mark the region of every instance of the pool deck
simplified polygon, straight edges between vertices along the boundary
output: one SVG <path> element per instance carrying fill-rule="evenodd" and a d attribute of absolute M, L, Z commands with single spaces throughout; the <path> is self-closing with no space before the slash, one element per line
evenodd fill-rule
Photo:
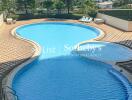
<path fill-rule="evenodd" d="M 8 25 L 5 23 L 1 26 L 0 27 L 0 91 L 2 87 L 1 86 L 3 78 L 14 68 L 31 58 L 34 54 L 35 53 L 35 49 L 34 45 L 26 41 L 20 40 L 22 39 L 15 38 L 15 37 L 11 35 L 11 31 L 16 27 L 21 25 L 35 23 L 35 22 L 50 21 L 62 21 L 67 22 L 82 23 L 75 20 L 65 20 L 47 19 L 32 19 L 34 20 L 17 21 L 17 23 L 16 24 Z M 132 32 L 126 32 L 115 28 L 105 24 L 86 23 L 85 23 L 87 25 L 93 26 L 101 29 L 105 32 L 105 36 L 101 39 L 99 40 L 101 41 L 114 42 L 119 43 L 128 47 L 132 49 Z M 127 72 L 125 73 L 129 73 L 129 79 L 132 83 L 132 61 L 128 61 L 124 62 L 118 62 L 115 64 L 123 70 Z"/>

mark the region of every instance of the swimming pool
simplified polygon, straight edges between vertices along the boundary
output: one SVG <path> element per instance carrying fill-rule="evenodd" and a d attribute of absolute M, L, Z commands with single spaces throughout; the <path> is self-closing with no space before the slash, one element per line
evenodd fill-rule
<path fill-rule="evenodd" d="M 112 62 L 114 63 L 119 62 L 128 61 L 132 59 L 132 50 L 124 46 L 122 46 L 118 44 L 106 42 L 89 42 L 83 45 L 80 45 L 80 47 L 78 51 L 76 52 L 79 54 L 86 57 L 97 60 L 109 63 L 113 63 Z"/>
<path fill-rule="evenodd" d="M 55 22 L 51 22 L 49 23 L 41 23 L 29 25 L 24 26 L 18 29 L 17 30 L 17 34 L 18 32 L 21 36 L 31 40 L 35 41 L 41 45 L 43 54 L 40 56 L 45 56 L 41 58 L 47 58 L 59 56 L 66 55 L 70 53 L 75 47 L 76 44 L 84 40 L 87 40 L 95 38 L 100 35 L 100 31 L 92 27 L 88 27 L 84 25 L 79 24 L 67 23 L 58 22 L 54 23 Z"/>
<path fill-rule="evenodd" d="M 35 41 L 41 45 L 42 49 L 42 53 L 38 59 L 29 65 L 28 65 L 18 72 L 15 77 L 13 81 L 13 88 L 16 92 L 20 100 L 76 100 L 126 100 L 128 95 L 126 91 L 126 89 L 123 84 L 109 73 L 109 69 L 113 68 L 112 67 L 112 66 L 104 63 L 88 59 L 83 58 L 75 55 L 73 55 L 70 53 L 74 48 L 75 50 L 76 44 L 82 41 L 91 39 L 95 38 L 99 36 L 100 32 L 98 29 L 80 24 L 67 23 L 59 22 L 49 22 L 45 23 L 40 23 L 28 25 L 22 27 L 17 29 L 16 32 L 20 34 L 23 37 Z"/>

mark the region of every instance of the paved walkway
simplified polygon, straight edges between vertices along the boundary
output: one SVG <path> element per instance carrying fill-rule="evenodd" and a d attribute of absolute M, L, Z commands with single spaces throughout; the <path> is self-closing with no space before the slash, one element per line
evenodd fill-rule
<path fill-rule="evenodd" d="M 16 27 L 20 25 L 32 23 L 36 22 L 49 21 L 48 19 L 33 19 L 35 20 L 19 21 L 15 24 L 10 25 L 4 24 L 0 27 L 0 84 L 4 76 L 11 71 L 10 70 L 24 62 L 26 60 L 31 58 L 35 51 L 33 45 L 24 41 L 14 38 L 11 34 L 11 30 Z M 132 48 L 132 41 L 131 43 L 132 37 L 132 32 L 125 32 L 112 27 L 107 25 L 103 24 L 98 25 L 94 23 L 89 23 L 88 25 L 94 26 L 99 28 L 103 30 L 106 34 L 102 41 L 117 42 L 127 46 L 131 48 Z M 118 65 L 126 70 L 130 73 L 132 73 L 132 62 L 128 61 L 130 62 L 118 63 L 116 64 Z M 75 22 L 79 22 L 75 20 L 64 20 L 62 21 Z M 54 20 L 53 18 L 52 21 Z M 127 64 L 127 68 L 126 66 Z"/>

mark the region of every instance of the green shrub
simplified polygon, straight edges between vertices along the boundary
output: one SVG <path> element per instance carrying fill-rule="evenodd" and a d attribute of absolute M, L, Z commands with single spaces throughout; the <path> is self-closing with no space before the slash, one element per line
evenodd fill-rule
<path fill-rule="evenodd" d="M 111 16 L 115 17 L 126 20 L 131 21 L 132 21 L 132 10 L 100 10 L 99 13 L 101 13 Z"/>
<path fill-rule="evenodd" d="M 79 19 L 84 15 L 80 14 L 55 14 L 45 15 L 47 14 L 39 15 L 34 15 L 30 14 L 26 15 L 24 14 L 20 14 L 18 18 L 18 20 L 26 20 L 30 19 L 43 18 L 53 18 L 66 19 L 76 19 L 77 20 Z"/>
<path fill-rule="evenodd" d="M 89 16 L 95 18 L 96 18 L 97 12 L 97 10 L 95 9 L 91 9 L 88 13 Z"/>

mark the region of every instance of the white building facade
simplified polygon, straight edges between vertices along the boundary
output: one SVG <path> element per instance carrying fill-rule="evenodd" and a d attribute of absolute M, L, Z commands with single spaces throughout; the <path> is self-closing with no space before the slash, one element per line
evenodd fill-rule
<path fill-rule="evenodd" d="M 113 8 L 113 4 L 112 0 L 96 0 L 97 4 L 98 7 L 102 9 L 112 9 Z"/>

